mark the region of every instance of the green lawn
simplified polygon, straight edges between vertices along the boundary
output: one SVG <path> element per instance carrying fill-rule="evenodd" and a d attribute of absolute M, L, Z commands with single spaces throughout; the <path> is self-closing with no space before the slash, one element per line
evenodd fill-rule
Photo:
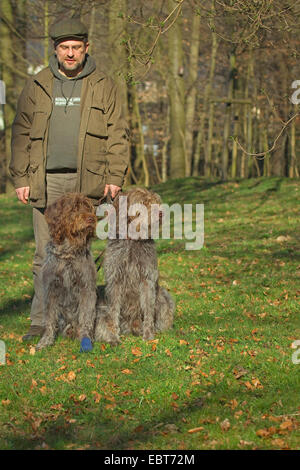
<path fill-rule="evenodd" d="M 123 337 L 122 344 L 114 348 L 96 343 L 91 354 L 79 354 L 79 342 L 60 338 L 52 348 L 35 353 L 34 344 L 22 343 L 21 338 L 28 328 L 31 297 L 33 292 L 31 270 L 34 245 L 31 221 L 31 208 L 17 203 L 14 197 L 0 195 L 1 224 L 0 229 L 0 339 L 5 342 L 7 353 L 6 365 L 0 366 L 0 449 L 146 449 L 300 449 L 300 364 L 293 364 L 291 343 L 300 339 L 299 303 L 299 181 L 282 178 L 259 179 L 224 183 L 208 182 L 198 178 L 189 178 L 169 182 L 155 187 L 165 203 L 205 203 L 205 243 L 202 250 L 186 252 L 184 240 L 157 240 L 161 284 L 170 290 L 177 304 L 173 330 L 158 335 L 155 341 L 147 342 L 135 337 Z M 99 240 L 92 245 L 95 256 L 106 245 Z M 98 283 L 103 283 L 101 271 Z"/>

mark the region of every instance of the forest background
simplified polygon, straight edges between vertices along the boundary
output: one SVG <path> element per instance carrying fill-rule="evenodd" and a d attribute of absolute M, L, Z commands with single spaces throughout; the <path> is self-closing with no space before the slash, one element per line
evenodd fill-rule
<path fill-rule="evenodd" d="M 299 177 L 299 130 L 300 74 L 299 51 L 300 29 L 300 0 L 160 0 L 80 0 L 76 1 L 22 0 L 1 0 L 0 15 L 0 77 L 6 88 L 6 104 L 0 104 L 0 193 L 10 191 L 12 187 L 7 169 L 10 156 L 11 125 L 15 114 L 17 100 L 28 76 L 36 73 L 48 64 L 49 56 L 54 52 L 49 33 L 50 25 L 57 20 L 70 17 L 79 17 L 89 28 L 90 53 L 95 59 L 98 67 L 114 78 L 118 83 L 123 97 L 124 109 L 131 131 L 131 158 L 127 179 L 128 184 L 151 185 L 186 176 L 198 176 L 223 180 L 267 176 Z"/>

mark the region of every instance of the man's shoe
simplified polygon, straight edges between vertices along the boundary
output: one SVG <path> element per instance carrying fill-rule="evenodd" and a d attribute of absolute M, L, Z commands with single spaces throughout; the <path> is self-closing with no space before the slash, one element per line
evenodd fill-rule
<path fill-rule="evenodd" d="M 45 328 L 41 326 L 36 325 L 32 325 L 27 333 L 27 334 L 22 337 L 22 341 L 28 341 L 36 337 L 40 337 L 43 335 Z"/>

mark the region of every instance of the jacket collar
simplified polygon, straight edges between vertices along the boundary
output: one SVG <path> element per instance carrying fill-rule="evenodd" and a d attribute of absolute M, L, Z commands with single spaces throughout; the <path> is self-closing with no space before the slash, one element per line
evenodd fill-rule
<path fill-rule="evenodd" d="M 50 97 L 52 92 L 53 75 L 49 67 L 46 67 L 46 68 L 39 72 L 34 78 L 34 80 L 42 86 L 48 94 Z M 106 77 L 105 73 L 95 70 L 90 74 L 87 78 L 92 86 L 93 86 L 99 81 Z"/>
<path fill-rule="evenodd" d="M 53 77 L 53 75 L 49 67 L 47 67 L 41 71 L 34 77 L 34 81 L 38 83 L 48 94 L 50 96 L 51 96 Z"/>

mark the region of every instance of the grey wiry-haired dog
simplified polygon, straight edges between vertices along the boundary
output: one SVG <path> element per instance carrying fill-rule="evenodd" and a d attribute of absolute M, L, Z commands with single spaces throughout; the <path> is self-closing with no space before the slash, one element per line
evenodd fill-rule
<path fill-rule="evenodd" d="M 47 254 L 43 269 L 44 303 L 46 318 L 46 326 L 45 331 L 36 348 L 40 349 L 52 345 L 58 332 L 64 333 L 79 338 L 88 350 L 92 348 L 91 341 L 93 336 L 96 313 L 96 273 L 95 264 L 90 251 L 90 242 L 95 230 L 97 220 L 93 206 L 89 199 L 80 194 L 70 193 L 61 197 L 46 210 L 45 214 L 49 229 L 51 239 L 46 248 Z"/>
<path fill-rule="evenodd" d="M 97 317 L 95 332 L 95 340 L 116 344 L 120 341 L 119 334 L 127 334 L 142 335 L 144 340 L 150 340 L 154 338 L 156 332 L 171 328 L 173 324 L 174 309 L 175 305 L 167 290 L 159 286 L 158 279 L 159 275 L 158 270 L 155 243 L 151 236 L 150 220 L 151 206 L 161 204 L 160 198 L 157 194 L 145 189 L 138 188 L 121 194 L 116 198 L 113 204 L 117 214 L 117 238 L 108 240 L 104 260 L 104 274 L 106 283 L 105 292 L 105 299 L 100 295 L 102 290 L 98 289 Z M 120 239 L 122 232 L 124 237 L 124 221 L 128 229 L 135 227 L 137 234 L 144 235 L 145 239 L 135 239 L 133 232 L 129 230 L 129 234 L 126 239 Z M 134 210 L 135 204 L 139 204 L 139 213 L 135 216 L 128 215 L 130 205 Z M 124 199 L 126 199 L 128 210 L 125 214 L 125 221 L 122 217 L 120 207 L 124 208 Z M 154 212 L 159 218 L 159 211 Z"/>

